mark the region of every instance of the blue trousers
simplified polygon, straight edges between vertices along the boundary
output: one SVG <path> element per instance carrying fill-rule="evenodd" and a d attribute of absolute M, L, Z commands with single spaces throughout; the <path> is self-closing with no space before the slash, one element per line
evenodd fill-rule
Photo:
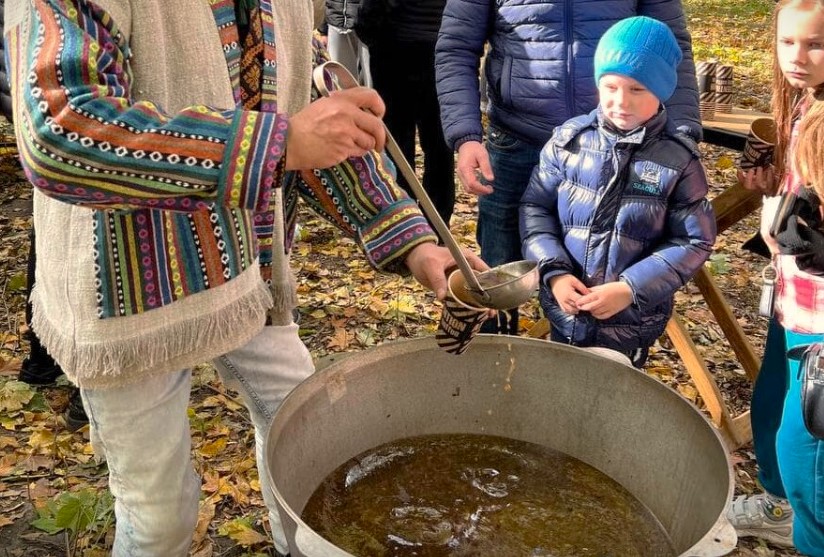
<path fill-rule="evenodd" d="M 751 409 L 754 448 L 759 467 L 759 479 L 766 492 L 788 498 L 794 510 L 794 544 L 801 553 L 815 557 L 824 557 L 824 442 L 817 440 L 808 433 L 804 424 L 801 407 L 801 382 L 798 376 L 799 361 L 787 359 L 786 353 L 791 347 L 824 340 L 824 334 L 801 334 L 785 330 L 774 318 L 770 324 L 761 369 L 754 387 Z"/>
<path fill-rule="evenodd" d="M 493 193 L 479 197 L 478 205 L 479 211 L 477 230 L 477 239 L 482 257 L 491 267 L 522 259 L 518 212 L 521 198 L 528 184 L 534 168 L 538 162 L 542 145 L 532 144 L 515 137 L 493 126 L 489 126 L 486 144 L 494 176 Z M 489 333 L 518 334 L 518 310 L 498 311 L 498 318 L 486 320 L 480 332 Z"/>

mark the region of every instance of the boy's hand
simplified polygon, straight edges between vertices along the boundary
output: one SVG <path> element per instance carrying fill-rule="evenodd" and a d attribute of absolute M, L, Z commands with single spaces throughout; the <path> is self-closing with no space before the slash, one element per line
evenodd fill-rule
<path fill-rule="evenodd" d="M 553 295 L 564 312 L 571 315 L 577 314 L 579 310 L 577 303 L 584 295 L 591 291 L 577 278 L 570 274 L 556 275 L 550 279 L 550 287 Z"/>
<path fill-rule="evenodd" d="M 592 287 L 589 293 L 581 297 L 577 302 L 577 309 L 581 311 L 587 311 L 596 318 L 601 320 L 609 318 L 628 307 L 633 302 L 632 291 L 630 287 L 627 283 L 620 281 L 616 281 L 597 286 Z"/>

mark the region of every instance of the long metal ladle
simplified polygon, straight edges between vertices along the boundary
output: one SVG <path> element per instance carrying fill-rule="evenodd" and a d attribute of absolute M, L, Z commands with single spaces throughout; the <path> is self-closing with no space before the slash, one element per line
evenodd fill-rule
<path fill-rule="evenodd" d="M 469 288 L 477 301 L 486 307 L 493 307 L 491 296 L 481 285 L 456 240 L 434 206 L 430 198 L 418 179 L 414 171 L 384 123 L 386 134 L 386 148 L 398 168 L 412 189 L 424 212 L 455 260 L 466 281 Z M 335 78 L 339 87 L 345 89 L 359 86 L 358 82 L 346 67 L 337 62 L 329 61 L 315 68 L 313 72 L 313 82 L 323 96 L 328 96 L 330 92 L 329 85 L 333 81 L 326 78 L 331 76 Z"/>

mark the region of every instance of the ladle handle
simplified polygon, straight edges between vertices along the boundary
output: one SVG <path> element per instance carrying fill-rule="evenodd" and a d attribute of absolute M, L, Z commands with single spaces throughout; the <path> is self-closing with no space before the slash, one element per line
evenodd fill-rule
<path fill-rule="evenodd" d="M 411 188 L 426 215 L 455 260 L 464 277 L 470 289 L 484 301 L 488 300 L 489 295 L 482 287 L 454 237 L 436 209 L 430 198 L 418 179 L 414 171 L 388 129 L 384 123 L 386 134 L 386 148 L 398 168 Z M 323 96 L 329 96 L 329 90 L 326 83 L 326 72 L 333 74 L 345 90 L 360 85 L 346 67 L 337 62 L 329 61 L 315 68 L 313 78 L 315 85 Z"/>

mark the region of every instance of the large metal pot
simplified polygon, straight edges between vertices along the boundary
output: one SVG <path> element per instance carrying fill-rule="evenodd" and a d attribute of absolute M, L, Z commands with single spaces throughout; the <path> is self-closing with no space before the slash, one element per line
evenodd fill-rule
<path fill-rule="evenodd" d="M 293 557 L 342 557 L 350 555 L 316 534 L 299 518 L 303 508 L 323 479 L 346 460 L 377 445 L 409 436 L 437 433 L 479 433 L 497 435 L 546 445 L 580 459 L 618 481 L 657 516 L 681 556 L 719 556 L 728 554 L 736 544 L 735 532 L 723 515 L 734 486 L 728 455 L 717 432 L 696 408 L 674 391 L 634 368 L 587 351 L 540 340 L 503 336 L 479 335 L 466 353 L 458 357 L 441 352 L 432 337 L 390 343 L 342 358 L 303 382 L 285 400 L 275 416 L 266 442 L 267 468 Z"/>

